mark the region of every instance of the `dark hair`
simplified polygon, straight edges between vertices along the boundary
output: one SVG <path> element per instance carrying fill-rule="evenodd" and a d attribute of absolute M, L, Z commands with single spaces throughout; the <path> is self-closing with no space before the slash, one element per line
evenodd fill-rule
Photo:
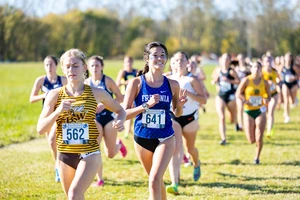
<path fill-rule="evenodd" d="M 144 53 L 143 58 L 146 62 L 143 70 L 139 70 L 137 73 L 137 76 L 139 76 L 148 72 L 149 70 L 149 66 L 147 61 L 146 60 L 150 59 L 149 58 L 150 50 L 151 49 L 154 47 L 160 47 L 164 49 L 167 59 L 168 57 L 168 52 L 166 46 L 159 42 L 152 42 L 147 44 L 146 44 L 144 48 Z"/>
<path fill-rule="evenodd" d="M 88 68 L 84 73 L 84 77 L 85 79 L 89 78 L 89 73 Z"/>
<path fill-rule="evenodd" d="M 257 64 L 258 68 L 262 68 L 262 66 L 261 61 L 257 59 L 257 60 L 252 63 L 251 66 L 251 67 L 255 64 Z"/>
<path fill-rule="evenodd" d="M 94 60 L 96 60 L 100 62 L 103 67 L 104 65 L 104 61 L 103 57 L 97 55 L 93 55 L 95 56 L 91 56 L 88 60 L 87 63 L 89 63 L 89 61 Z M 89 76 L 89 73 L 88 68 L 84 74 L 86 80 Z M 103 71 L 102 72 L 103 74 Z"/>
<path fill-rule="evenodd" d="M 87 63 L 88 62 L 92 60 L 96 60 L 100 62 L 103 67 L 104 65 L 104 61 L 103 57 L 96 55 L 92 56 L 88 59 Z"/>
<path fill-rule="evenodd" d="M 231 60 L 230 64 L 234 66 L 239 66 L 239 61 L 237 60 Z"/>
<path fill-rule="evenodd" d="M 58 59 L 53 55 L 49 55 L 47 56 L 46 56 L 44 60 L 46 60 L 48 58 L 52 59 L 54 61 L 55 65 L 58 65 Z"/>

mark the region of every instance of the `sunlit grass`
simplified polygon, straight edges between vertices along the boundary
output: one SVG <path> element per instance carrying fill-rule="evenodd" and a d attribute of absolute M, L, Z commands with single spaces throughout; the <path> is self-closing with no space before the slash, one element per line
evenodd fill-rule
<path fill-rule="evenodd" d="M 264 138 L 264 146 L 261 157 L 261 165 L 257 166 L 253 164 L 255 146 L 248 143 L 243 132 L 234 132 L 234 125 L 227 123 L 227 130 L 229 145 L 224 147 L 219 145 L 218 121 L 214 106 L 214 99 L 210 98 L 206 106 L 207 113 L 200 112 L 199 120 L 201 128 L 198 134 L 196 143 L 202 163 L 202 177 L 196 184 L 192 179 L 192 167 L 182 167 L 179 191 L 182 194 L 178 196 L 168 195 L 168 199 L 274 199 L 278 200 L 285 199 L 300 199 L 300 161 L 299 157 L 300 147 L 300 123 L 299 106 L 291 110 L 291 123 L 283 124 L 283 110 L 276 111 L 275 126 L 275 136 L 271 139 Z M 60 183 L 54 183 L 54 165 L 48 145 L 43 136 L 38 136 L 35 130 L 37 119 L 41 110 L 41 103 L 29 104 L 29 97 L 32 86 L 36 77 L 44 74 L 42 63 L 22 63 L 18 64 L 0 64 L 0 71 L 2 75 L 0 82 L 0 120 L 1 124 L 0 145 L 7 146 L 0 149 L 0 199 L 65 199 Z M 90 187 L 86 193 L 86 199 L 148 199 L 148 179 L 137 158 L 133 148 L 133 140 L 131 135 L 128 140 L 122 139 L 128 149 L 128 156 L 123 160 L 119 154 L 113 159 L 109 159 L 103 156 L 105 186 L 101 188 Z M 114 78 L 122 65 L 122 61 L 106 61 L 104 72 Z M 208 79 L 206 83 L 211 93 L 215 94 L 214 87 L 209 85 L 212 67 L 204 67 Z M 136 61 L 135 68 L 143 68 L 143 62 Z M 166 184 L 170 183 L 169 172 L 164 175 Z M 6 145 L 18 142 L 23 142 L 18 144 Z M 122 132 L 119 137 L 123 137 Z"/>

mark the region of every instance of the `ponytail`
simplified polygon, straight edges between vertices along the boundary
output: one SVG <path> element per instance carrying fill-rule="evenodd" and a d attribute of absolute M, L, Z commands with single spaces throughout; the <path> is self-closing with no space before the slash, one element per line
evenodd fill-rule
<path fill-rule="evenodd" d="M 143 70 L 139 70 L 136 75 L 136 76 L 140 76 L 148 72 L 149 71 L 149 67 L 148 63 L 146 63 Z"/>

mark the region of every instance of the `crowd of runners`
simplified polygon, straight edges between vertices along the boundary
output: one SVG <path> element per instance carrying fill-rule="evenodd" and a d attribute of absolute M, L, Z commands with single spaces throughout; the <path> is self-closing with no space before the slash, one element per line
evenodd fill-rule
<path fill-rule="evenodd" d="M 46 134 L 55 163 L 55 180 L 61 183 L 64 191 L 68 199 L 84 199 L 84 193 L 90 185 L 101 187 L 105 185 L 102 172 L 103 168 L 100 149 L 100 144 L 103 137 L 105 157 L 114 158 L 120 151 L 121 157 L 126 157 L 127 149 L 118 135 L 118 132 L 123 132 L 126 139 L 133 138 L 136 155 L 149 178 L 149 199 L 166 199 L 166 193 L 179 194 L 178 188 L 181 164 L 192 165 L 193 180 L 198 181 L 201 176 L 201 164 L 199 152 L 195 144 L 199 127 L 198 113 L 200 109 L 206 112 L 205 104 L 211 95 L 205 86 L 204 82 L 207 76 L 201 68 L 201 56 L 196 54 L 190 57 L 186 52 L 180 51 L 170 56 L 167 49 L 161 42 L 151 42 L 144 46 L 143 59 L 145 64 L 141 71 L 133 68 L 133 58 L 128 56 L 124 57 L 124 66 L 119 72 L 116 78 L 105 75 L 105 65 L 102 56 L 95 55 L 88 58 L 80 49 L 71 49 L 65 52 L 59 59 L 64 76 L 59 76 L 57 72 L 58 60 L 53 56 L 47 56 L 44 61 L 45 75 L 37 78 L 32 89 L 29 102 L 43 101 L 43 108 L 37 124 L 37 130 L 39 134 Z M 260 154 L 262 150 L 264 133 L 269 137 L 274 137 L 274 111 L 283 107 L 284 111 L 284 123 L 288 123 L 293 120 L 290 116 L 291 109 L 298 105 L 297 92 L 299 86 L 300 68 L 300 57 L 287 53 L 283 56 L 273 58 L 270 52 L 266 52 L 262 57 L 254 60 L 245 57 L 241 54 L 233 57 L 227 53 L 221 55 L 213 72 L 211 84 L 215 84 L 217 92 L 215 99 L 216 112 L 219 118 L 219 133 L 221 138 L 220 145 L 226 146 L 231 142 L 226 139 L 226 131 L 225 108 L 230 112 L 230 121 L 234 126 L 236 131 L 244 131 L 249 142 L 256 144 L 254 159 L 254 164 L 260 164 Z M 164 186 L 163 176 L 169 167 L 171 185 Z M 166 73 L 166 65 L 169 58 L 169 69 Z M 96 175 L 97 181 L 92 184 Z"/>

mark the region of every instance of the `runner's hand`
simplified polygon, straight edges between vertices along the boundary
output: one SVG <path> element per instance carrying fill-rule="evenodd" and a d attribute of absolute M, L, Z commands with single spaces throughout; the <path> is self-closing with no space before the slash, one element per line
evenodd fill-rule
<path fill-rule="evenodd" d="M 159 94 L 156 94 L 152 95 L 150 99 L 147 103 L 149 108 L 150 108 L 157 104 L 158 102 L 159 104 L 160 99 L 160 95 Z"/>
<path fill-rule="evenodd" d="M 124 124 L 122 123 L 125 123 L 120 120 L 114 120 L 112 123 L 112 127 L 114 128 L 119 132 L 123 131 L 124 129 Z"/>
<path fill-rule="evenodd" d="M 101 103 L 100 102 L 97 106 L 96 111 L 96 113 L 99 113 L 104 110 L 105 106 Z"/>
<path fill-rule="evenodd" d="M 186 89 L 182 90 L 181 88 L 179 92 L 179 97 L 177 106 L 180 107 L 181 107 L 187 102 Z"/>
<path fill-rule="evenodd" d="M 64 111 L 68 111 L 71 107 L 73 102 L 77 102 L 76 101 L 75 99 L 64 99 L 56 110 L 57 110 L 59 114 L 63 112 Z"/>

